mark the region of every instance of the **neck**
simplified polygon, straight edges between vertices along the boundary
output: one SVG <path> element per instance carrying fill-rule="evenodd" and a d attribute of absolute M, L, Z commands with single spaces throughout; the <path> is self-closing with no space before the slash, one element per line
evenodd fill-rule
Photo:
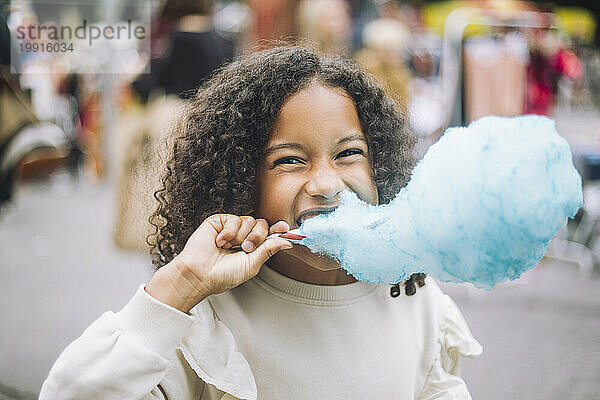
<path fill-rule="evenodd" d="M 331 286 L 336 285 L 345 285 L 356 281 L 356 279 L 346 273 L 335 260 L 327 257 L 322 257 L 314 254 L 304 246 L 296 245 L 292 250 L 282 250 L 272 257 L 267 263 L 269 267 L 283 275 L 295 280 L 306 283 Z"/>
<path fill-rule="evenodd" d="M 212 27 L 212 20 L 210 16 L 198 15 L 188 15 L 179 19 L 178 24 L 178 30 L 185 32 L 204 32 L 209 31 Z"/>

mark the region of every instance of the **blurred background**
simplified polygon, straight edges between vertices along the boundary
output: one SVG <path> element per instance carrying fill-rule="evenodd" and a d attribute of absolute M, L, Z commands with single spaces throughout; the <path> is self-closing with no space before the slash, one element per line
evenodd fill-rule
<path fill-rule="evenodd" d="M 458 304 L 485 351 L 480 358 L 463 362 L 463 374 L 474 399 L 600 399 L 600 106 L 600 1 L 515 1 L 302 0 L 28 1 L 0 2 L 0 399 L 34 399 L 58 354 L 104 311 L 120 309 L 153 272 L 145 237 L 150 230 L 146 220 L 154 206 L 153 191 L 157 184 L 165 135 L 184 103 L 214 70 L 237 55 L 274 45 L 272 39 L 309 39 L 324 52 L 352 57 L 368 69 L 397 101 L 419 139 L 418 150 L 422 155 L 448 126 L 464 125 L 484 115 L 542 114 L 555 118 L 559 132 L 569 141 L 577 168 L 584 179 L 584 208 L 552 242 L 546 257 L 521 279 L 485 292 L 468 285 L 442 284 Z M 69 41 L 57 39 L 48 32 L 18 30 L 31 24 L 57 27 L 79 25 L 84 18 L 100 26 L 138 24 L 148 30 L 145 39 L 100 40 L 86 51 L 68 51 Z M 36 46 L 52 46 L 53 51 L 32 51 Z"/>

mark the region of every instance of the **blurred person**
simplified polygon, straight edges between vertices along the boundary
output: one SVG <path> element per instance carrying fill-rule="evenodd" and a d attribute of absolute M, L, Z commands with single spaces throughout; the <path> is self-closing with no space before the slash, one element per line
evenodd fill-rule
<path fill-rule="evenodd" d="M 302 0 L 298 5 L 296 12 L 296 22 L 298 34 L 303 38 L 307 39 L 315 43 L 321 52 L 331 55 L 347 55 L 350 50 L 350 44 L 352 32 L 352 21 L 349 3 L 345 0 Z"/>
<path fill-rule="evenodd" d="M 527 68 L 527 80 L 526 113 L 551 116 L 554 111 L 559 80 L 564 77 L 573 81 L 581 79 L 583 75 L 583 67 L 576 55 L 562 43 L 556 35 L 548 29 L 541 28 L 529 30 L 529 39 L 530 58 Z"/>
<path fill-rule="evenodd" d="M 151 201 L 151 195 L 158 183 L 156 169 L 161 163 L 159 148 L 171 122 L 176 118 L 182 99 L 193 97 L 199 86 L 221 65 L 234 56 L 234 42 L 215 31 L 212 21 L 213 0 L 168 0 L 161 9 L 160 19 L 170 23 L 172 28 L 168 32 L 168 46 L 159 58 L 151 60 L 150 74 L 143 74 L 131 84 L 134 91 L 145 106 L 134 104 L 122 112 L 118 121 L 119 141 L 115 149 L 118 175 L 119 195 L 119 211 L 114 233 L 114 240 L 121 248 L 144 251 L 148 249 L 145 238 L 149 232 L 146 220 Z"/>
<path fill-rule="evenodd" d="M 252 17 L 252 22 L 246 40 L 246 47 L 263 49 L 272 46 L 272 41 L 290 36 L 293 32 L 293 13 L 296 0 L 249 0 L 248 4 L 251 10 Z"/>
<path fill-rule="evenodd" d="M 386 204 L 406 185 L 416 161 L 412 153 L 414 142 L 404 120 L 380 86 L 352 60 L 324 57 L 302 47 L 280 47 L 248 55 L 230 64 L 208 81 L 190 102 L 174 133 L 174 143 L 155 198 L 160 202 L 150 220 L 156 229 L 151 238 L 153 260 L 158 269 L 148 284 L 140 287 L 130 302 L 118 313 L 106 312 L 59 356 L 42 388 L 40 399 L 114 398 L 119 399 L 357 399 L 379 398 L 412 399 L 471 399 L 465 383 L 458 375 L 459 356 L 479 356 L 481 350 L 455 303 L 426 274 L 414 274 L 404 283 L 390 287 L 354 281 L 334 259 L 318 256 L 302 246 L 269 234 L 288 232 L 310 218 L 332 211 L 339 204 L 342 192 L 349 189 L 370 204 Z"/>
<path fill-rule="evenodd" d="M 388 18 L 383 18 L 368 23 L 364 28 L 362 41 L 365 47 L 356 53 L 357 60 L 371 73 L 376 77 L 387 90 L 389 95 L 398 99 L 398 105 L 401 111 L 406 113 L 409 99 L 409 88 L 411 77 L 403 56 L 410 40 L 410 33 L 401 22 Z"/>
<path fill-rule="evenodd" d="M 213 0 L 168 0 L 163 8 L 163 13 L 171 18 L 178 16 L 173 28 L 169 33 L 168 45 L 161 57 L 151 60 L 149 74 L 144 74 L 132 83 L 133 88 L 143 101 L 147 101 L 152 91 L 157 91 L 168 95 L 173 94 L 183 98 L 192 97 L 199 86 L 214 70 L 234 56 L 234 43 L 217 32 L 214 28 L 212 21 Z"/>
<path fill-rule="evenodd" d="M 117 218 L 114 225 L 113 238 L 116 244 L 123 249 L 132 250 L 146 253 L 150 249 L 145 238 L 153 231 L 147 220 L 154 203 L 153 193 L 160 185 L 160 176 L 161 170 L 164 166 L 167 150 L 165 142 L 171 126 L 180 116 L 180 112 L 185 102 L 176 96 L 155 96 L 147 105 L 141 105 L 136 102 L 131 102 L 119 116 L 116 129 L 119 134 L 119 139 L 113 151 L 118 177 L 119 204 Z M 128 92 L 124 90 L 122 96 L 127 96 Z"/>
<path fill-rule="evenodd" d="M 162 0 L 159 10 L 156 17 L 152 23 L 151 48 L 151 54 L 152 58 L 158 58 L 165 55 L 169 49 L 170 37 L 171 33 L 176 30 L 179 20 L 187 15 L 202 14 L 206 13 L 205 6 L 200 1 L 178 0 Z"/>
<path fill-rule="evenodd" d="M 51 123 L 41 121 L 34 109 L 28 95 L 24 92 L 16 75 L 11 73 L 11 69 L 18 60 L 11 60 L 10 48 L 11 38 L 10 31 L 4 18 L 0 14 L 0 205 L 11 199 L 16 182 L 20 179 L 46 177 L 56 169 L 64 164 L 68 158 L 70 150 L 66 135 L 59 127 Z"/>

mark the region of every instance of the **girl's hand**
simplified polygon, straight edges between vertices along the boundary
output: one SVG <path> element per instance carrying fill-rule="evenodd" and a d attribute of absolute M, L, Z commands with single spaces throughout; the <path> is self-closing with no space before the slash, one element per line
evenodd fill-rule
<path fill-rule="evenodd" d="M 205 298 L 212 294 L 222 293 L 256 276 L 262 265 L 279 250 L 293 248 L 292 242 L 279 238 L 265 239 L 270 234 L 287 232 L 290 228 L 286 222 L 280 221 L 269 228 L 267 221 L 247 216 L 241 217 L 229 214 L 216 214 L 206 219 L 189 238 L 182 252 L 169 263 L 158 270 L 146 287 L 146 291 L 155 298 L 186 313 Z"/>

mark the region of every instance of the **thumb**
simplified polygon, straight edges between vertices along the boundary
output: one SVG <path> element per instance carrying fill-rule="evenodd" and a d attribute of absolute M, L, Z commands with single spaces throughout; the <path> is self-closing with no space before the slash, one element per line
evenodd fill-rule
<path fill-rule="evenodd" d="M 248 254 L 252 265 L 256 265 L 261 266 L 271 257 L 279 251 L 285 249 L 291 249 L 293 246 L 293 244 L 287 240 L 280 238 L 274 238 L 266 240 L 252 252 Z"/>

